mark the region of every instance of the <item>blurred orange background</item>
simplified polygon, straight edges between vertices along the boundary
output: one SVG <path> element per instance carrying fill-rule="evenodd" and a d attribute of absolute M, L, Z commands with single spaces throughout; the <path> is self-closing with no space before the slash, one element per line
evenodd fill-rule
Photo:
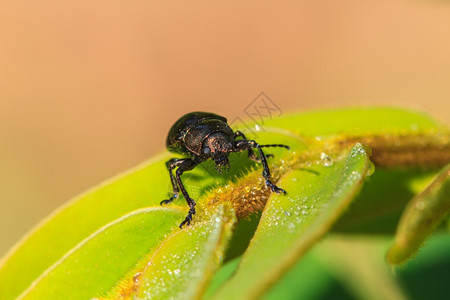
<path fill-rule="evenodd" d="M 44 0 L 40 1 L 1 1 L 0 9 L 0 256 L 41 219 L 70 198 L 95 184 L 137 164 L 164 149 L 167 130 L 181 114 L 196 110 L 212 111 L 230 118 L 241 117 L 246 106 L 263 90 L 283 111 L 362 104 L 387 104 L 423 110 L 448 124 L 450 113 L 450 3 L 446 1 L 404 1 L 396 0 L 364 1 L 224 1 L 220 2 L 202 1 L 59 1 Z"/>

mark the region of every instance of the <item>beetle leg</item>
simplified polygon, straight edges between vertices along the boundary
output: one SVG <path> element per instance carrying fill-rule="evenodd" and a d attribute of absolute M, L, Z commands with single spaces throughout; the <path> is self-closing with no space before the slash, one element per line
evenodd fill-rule
<path fill-rule="evenodd" d="M 287 149 L 290 150 L 290 147 L 286 145 L 280 144 L 267 144 L 263 145 L 260 145 L 261 149 L 263 147 L 282 147 Z"/>
<path fill-rule="evenodd" d="M 255 153 L 254 153 L 252 149 L 248 149 L 248 158 L 256 162 L 261 162 L 261 159 L 257 157 Z M 249 141 L 248 140 L 245 136 L 241 131 L 236 131 L 235 134 L 235 139 L 242 136 L 243 140 Z M 266 158 L 273 157 L 275 157 L 271 154 L 266 154 Z"/>
<path fill-rule="evenodd" d="M 241 140 L 236 143 L 236 151 L 243 151 L 248 149 L 252 149 L 256 148 L 259 151 L 260 157 L 261 162 L 263 166 L 263 170 L 262 174 L 265 180 L 265 184 L 274 192 L 279 193 L 283 192 L 282 193 L 286 194 L 285 190 L 276 186 L 276 185 L 271 182 L 271 176 L 269 168 L 267 163 L 266 156 L 262 150 L 262 147 L 257 143 L 253 140 Z"/>
<path fill-rule="evenodd" d="M 180 176 L 184 173 L 182 172 L 191 170 L 201 162 L 201 161 L 193 159 L 185 159 L 179 166 L 177 170 L 176 171 L 176 181 L 178 184 L 178 186 L 186 200 L 189 207 L 190 207 L 189 212 L 185 219 L 179 226 L 181 229 L 184 224 L 188 225 L 189 227 L 191 220 L 192 222 L 192 216 L 196 213 L 195 208 L 196 203 L 195 202 L 189 195 L 182 182 Z"/>
<path fill-rule="evenodd" d="M 290 150 L 290 147 L 286 145 L 280 144 L 267 144 L 263 145 L 260 145 L 261 148 L 266 147 L 282 147 L 287 149 Z M 275 156 L 272 154 L 265 154 L 266 158 L 273 157 Z M 258 157 L 256 160 L 257 161 L 261 161 Z"/>
<path fill-rule="evenodd" d="M 290 150 L 290 147 L 286 145 L 280 144 L 267 144 L 263 145 L 260 145 L 261 148 L 266 147 L 283 147 L 289 150 Z M 265 154 L 266 158 L 273 157 L 275 156 L 272 154 Z M 259 161 L 260 161 L 259 157 L 258 160 Z"/>
<path fill-rule="evenodd" d="M 169 172 L 172 186 L 173 188 L 173 196 L 166 200 L 161 201 L 159 205 L 167 204 L 171 203 L 174 200 L 178 198 L 179 191 L 178 187 L 177 182 L 173 174 L 172 170 L 183 163 L 186 159 L 173 158 L 166 162 L 166 166 Z"/>

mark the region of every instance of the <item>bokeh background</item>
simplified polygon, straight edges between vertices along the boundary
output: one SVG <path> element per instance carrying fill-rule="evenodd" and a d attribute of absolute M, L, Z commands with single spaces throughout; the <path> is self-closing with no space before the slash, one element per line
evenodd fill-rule
<path fill-rule="evenodd" d="M 262 90 L 284 111 L 354 105 L 387 104 L 423 110 L 448 124 L 450 113 L 450 1 L 390 0 L 368 1 L 353 0 L 335 1 L 314 0 L 308 1 L 158 1 L 138 0 L 130 1 L 43 0 L 39 1 L 0 1 L 0 257 L 34 225 L 58 206 L 95 184 L 139 163 L 164 149 L 165 137 L 170 126 L 182 114 L 196 110 L 213 111 L 230 118 L 245 117 L 244 109 Z"/>

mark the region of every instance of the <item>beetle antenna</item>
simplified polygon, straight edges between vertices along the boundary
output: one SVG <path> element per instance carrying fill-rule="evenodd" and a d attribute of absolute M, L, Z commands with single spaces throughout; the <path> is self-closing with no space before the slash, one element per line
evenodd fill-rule
<path fill-rule="evenodd" d="M 261 149 L 263 147 L 282 147 L 287 149 L 290 150 L 290 147 L 286 145 L 280 144 L 270 144 L 266 145 L 260 145 Z"/>

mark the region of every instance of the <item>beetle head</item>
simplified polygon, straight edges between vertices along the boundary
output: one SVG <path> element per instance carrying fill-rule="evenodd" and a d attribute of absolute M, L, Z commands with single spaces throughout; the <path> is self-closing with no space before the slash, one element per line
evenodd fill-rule
<path fill-rule="evenodd" d="M 230 152 L 233 152 L 234 148 L 234 144 L 232 140 L 228 136 L 221 132 L 217 132 L 208 136 L 205 140 L 203 144 L 203 154 L 208 157 L 214 160 L 216 165 L 216 169 L 221 173 L 226 166 L 229 171 L 229 165 L 228 156 Z"/>

